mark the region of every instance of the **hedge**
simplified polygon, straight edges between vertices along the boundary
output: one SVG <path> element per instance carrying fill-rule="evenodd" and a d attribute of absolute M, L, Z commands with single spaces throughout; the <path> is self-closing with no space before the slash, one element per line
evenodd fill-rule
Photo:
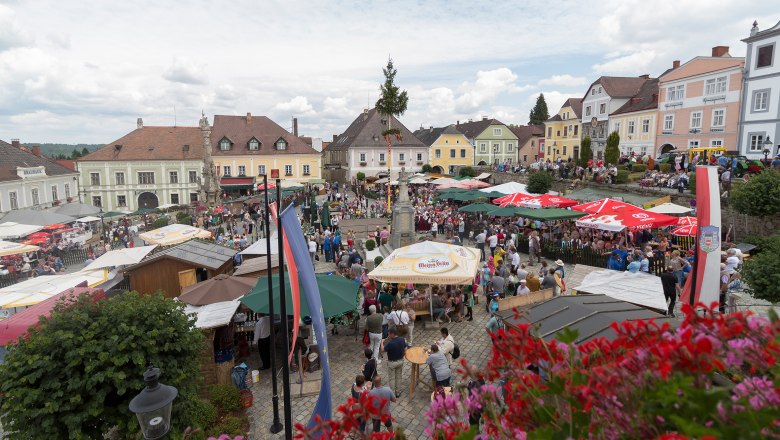
<path fill-rule="evenodd" d="M 634 164 L 632 167 L 632 171 L 635 172 L 644 172 L 647 168 L 647 166 L 643 164 Z"/>
<path fill-rule="evenodd" d="M 659 165 L 659 170 L 662 172 L 666 173 L 671 172 L 672 168 L 672 164 L 668 163 L 662 163 L 660 164 Z"/>
<path fill-rule="evenodd" d="M 617 172 L 616 179 L 616 183 L 621 184 L 628 183 L 629 174 L 631 174 L 626 170 L 620 170 L 620 168 Z"/>

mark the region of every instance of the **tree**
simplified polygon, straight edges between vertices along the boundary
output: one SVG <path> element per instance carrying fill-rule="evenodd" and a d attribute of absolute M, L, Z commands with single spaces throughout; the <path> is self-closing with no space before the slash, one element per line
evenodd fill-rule
<path fill-rule="evenodd" d="M 376 103 L 376 110 L 387 119 L 387 129 L 383 131 L 382 135 L 387 142 L 388 154 L 387 212 L 388 224 L 391 222 L 391 195 L 392 193 L 390 185 L 391 180 L 391 161 L 392 163 L 391 149 L 392 137 L 401 140 L 401 133 L 400 129 L 392 127 L 392 118 L 403 115 L 407 108 L 408 104 L 408 95 L 406 91 L 400 91 L 399 87 L 395 84 L 395 78 L 397 71 L 394 67 L 392 58 L 389 58 L 387 65 L 383 70 L 385 78 L 384 84 L 380 86 L 380 97 Z"/>
<path fill-rule="evenodd" d="M 620 157 L 620 148 L 619 150 L 620 137 L 617 131 L 613 131 L 607 138 L 606 142 L 606 146 L 604 156 L 605 163 L 610 164 L 617 165 Z"/>
<path fill-rule="evenodd" d="M 529 125 L 538 125 L 542 124 L 549 119 L 549 114 L 546 102 L 543 94 L 540 93 L 533 108 L 530 113 L 529 118 Z"/>
<path fill-rule="evenodd" d="M 74 149 L 71 153 L 71 159 L 76 160 L 74 159 L 78 159 L 82 155 L 79 151 L 78 149 L 74 148 Z"/>
<path fill-rule="evenodd" d="M 760 251 L 744 261 L 744 266 L 741 274 L 747 284 L 748 288 L 755 297 L 768 301 L 774 304 L 780 303 L 780 273 L 777 269 L 780 265 L 780 235 L 776 234 L 768 238 L 762 239 L 757 244 Z"/>
<path fill-rule="evenodd" d="M 0 366 L 0 380 L 3 397 L 0 407 L 5 432 L 14 433 L 13 438 L 69 438 L 76 439 L 103 438 L 103 434 L 114 428 L 126 438 L 137 438 L 138 425 L 128 406 L 131 399 L 144 388 L 143 373 L 150 364 L 161 369 L 161 382 L 177 387 L 180 394 L 174 405 L 174 425 L 179 431 L 191 424 L 190 415 L 184 408 L 196 397 L 196 379 L 199 375 L 198 355 L 203 347 L 204 337 L 194 326 L 195 319 L 185 314 L 183 303 L 164 298 L 161 294 L 149 295 L 128 292 L 111 298 L 97 301 L 90 297 L 60 302 L 50 316 L 8 348 L 4 364 Z"/>
<path fill-rule="evenodd" d="M 356 175 L 356 177 L 357 181 L 362 182 L 364 179 L 365 181 L 365 173 L 362 172 L 358 172 Z"/>
<path fill-rule="evenodd" d="M 427 173 L 431 172 L 432 168 L 430 164 L 424 164 L 422 167 L 422 171 L 423 173 Z"/>
<path fill-rule="evenodd" d="M 739 186 L 735 185 L 732 191 L 731 202 L 736 210 L 743 214 L 759 217 L 771 216 L 780 213 L 780 182 L 780 172 L 768 169 L 753 177 L 744 184 Z"/>
<path fill-rule="evenodd" d="M 579 157 L 579 165 L 583 167 L 587 167 L 588 161 L 592 159 L 593 153 L 591 147 L 591 137 L 586 137 L 582 139 L 581 145 L 581 149 Z"/>
<path fill-rule="evenodd" d="M 464 166 L 459 168 L 459 176 L 462 177 L 475 177 L 476 173 L 473 167 L 469 166 Z"/>
<path fill-rule="evenodd" d="M 527 188 L 528 192 L 535 194 L 545 194 L 549 191 L 552 186 L 553 181 L 553 177 L 547 172 L 540 171 L 532 173 L 529 178 Z"/>
<path fill-rule="evenodd" d="M 81 152 L 81 156 L 85 156 L 89 154 L 90 153 L 88 149 L 85 147 L 84 147 Z"/>

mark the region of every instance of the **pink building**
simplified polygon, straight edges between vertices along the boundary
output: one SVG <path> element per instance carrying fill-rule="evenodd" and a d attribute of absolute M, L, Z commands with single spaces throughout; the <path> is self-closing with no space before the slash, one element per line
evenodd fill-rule
<path fill-rule="evenodd" d="M 730 57 L 727 46 L 717 46 L 712 49 L 712 55 L 696 57 L 680 66 L 679 61 L 675 61 L 672 69 L 659 78 L 659 107 L 656 141 L 656 156 L 672 150 L 686 151 L 690 148 L 703 147 L 724 147 L 730 151 L 736 151 L 737 147 L 742 80 L 742 75 L 745 59 L 740 57 Z"/>

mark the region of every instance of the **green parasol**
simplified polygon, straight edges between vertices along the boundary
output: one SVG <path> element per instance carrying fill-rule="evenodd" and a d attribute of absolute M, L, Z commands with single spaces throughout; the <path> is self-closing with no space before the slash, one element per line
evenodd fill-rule
<path fill-rule="evenodd" d="M 156 212 L 157 210 L 157 208 L 141 208 L 131 213 L 130 215 L 142 215 L 148 213 Z"/>
<path fill-rule="evenodd" d="M 337 316 L 347 312 L 357 310 L 358 292 L 359 284 L 349 280 L 342 276 L 334 275 L 317 274 L 316 277 L 325 317 Z M 241 302 L 255 312 L 268 313 L 268 282 L 267 277 L 260 277 L 252 290 L 242 298 Z M 292 300 L 289 273 L 285 272 L 285 291 L 288 307 L 288 314 L 292 314 Z M 274 300 L 277 308 L 280 302 L 279 291 L 279 276 L 275 273 L 272 277 Z M 301 316 L 310 316 L 309 306 L 304 296 L 301 292 Z"/>
<path fill-rule="evenodd" d="M 440 188 L 442 189 L 437 189 L 436 191 L 442 194 L 453 193 L 461 193 L 469 191 L 470 190 L 459 188 Z"/>
<path fill-rule="evenodd" d="M 487 212 L 487 215 L 501 217 L 508 217 L 517 215 L 518 210 L 519 208 L 512 206 L 508 206 L 496 209 Z"/>
<path fill-rule="evenodd" d="M 470 204 L 462 207 L 457 210 L 460 212 L 488 212 L 496 209 L 498 206 L 486 203 L 473 203 L 475 204 Z"/>
<path fill-rule="evenodd" d="M 482 197 L 495 198 L 502 197 L 506 195 L 506 194 L 496 191 L 491 191 L 489 192 L 483 192 L 481 193 L 485 195 Z"/>
<path fill-rule="evenodd" d="M 103 217 L 107 218 L 119 216 L 127 215 L 126 213 L 113 211 L 111 211 L 103 213 Z"/>

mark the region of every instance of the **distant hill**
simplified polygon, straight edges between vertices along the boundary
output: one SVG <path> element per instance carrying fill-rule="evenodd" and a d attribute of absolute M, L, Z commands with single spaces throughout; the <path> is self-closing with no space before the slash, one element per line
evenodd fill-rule
<path fill-rule="evenodd" d="M 42 155 L 57 159 L 73 159 L 72 154 L 74 150 L 78 151 L 80 157 L 85 149 L 89 152 L 95 151 L 104 145 L 102 144 L 69 144 L 47 143 L 26 143 L 22 145 L 29 147 L 34 146 L 40 146 Z"/>

